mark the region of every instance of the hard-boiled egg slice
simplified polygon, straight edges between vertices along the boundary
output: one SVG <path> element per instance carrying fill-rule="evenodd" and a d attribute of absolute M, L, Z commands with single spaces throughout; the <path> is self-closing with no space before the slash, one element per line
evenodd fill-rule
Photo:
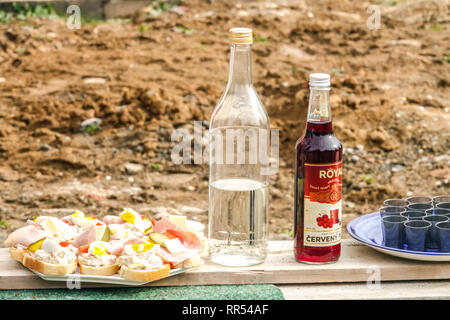
<path fill-rule="evenodd" d="M 70 217 L 70 218 L 73 224 L 78 226 L 82 228 L 83 229 L 85 229 L 93 225 L 96 225 L 98 221 L 97 219 L 93 218 L 86 217 L 83 212 L 76 210 Z"/>
<path fill-rule="evenodd" d="M 92 255 L 105 255 L 111 252 L 111 244 L 107 242 L 101 241 L 93 241 L 89 247 L 88 253 Z"/>
<path fill-rule="evenodd" d="M 148 251 L 154 247 L 154 244 L 150 243 L 146 243 L 144 244 L 135 244 L 131 245 L 132 249 L 136 252 L 138 253 L 142 253 Z"/>
<path fill-rule="evenodd" d="M 159 245 L 157 244 L 151 243 L 147 243 L 145 244 L 139 244 L 125 245 L 124 248 L 124 254 L 133 256 L 144 253 L 148 253 L 156 251 L 159 247 Z"/>
<path fill-rule="evenodd" d="M 151 226 L 151 222 L 147 219 L 143 220 L 139 213 L 130 208 L 125 208 L 121 215 L 120 215 L 123 220 L 131 224 L 137 229 L 141 232 L 143 232 Z"/>
<path fill-rule="evenodd" d="M 41 246 L 41 250 L 42 250 L 49 253 L 56 253 L 63 249 L 62 248 L 58 243 L 56 240 L 47 238 L 47 239 L 44 240 Z"/>
<path fill-rule="evenodd" d="M 120 216 L 124 221 L 132 224 L 141 223 L 142 221 L 141 215 L 137 213 L 137 212 L 130 208 L 125 208 L 123 212 L 120 215 Z"/>

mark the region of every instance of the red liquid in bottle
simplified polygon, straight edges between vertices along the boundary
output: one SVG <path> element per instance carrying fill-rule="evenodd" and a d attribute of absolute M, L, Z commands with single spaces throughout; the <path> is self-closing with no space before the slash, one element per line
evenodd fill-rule
<path fill-rule="evenodd" d="M 330 263 L 338 260 L 341 249 L 340 239 L 341 235 L 341 217 L 342 179 L 341 169 L 342 161 L 342 145 L 332 132 L 332 121 L 308 121 L 305 135 L 296 143 L 296 161 L 294 235 L 294 243 L 295 259 L 300 262 L 311 263 Z M 310 226 L 313 218 L 317 223 L 314 227 L 317 232 L 310 233 L 317 236 L 305 236 L 305 189 L 305 182 L 308 194 L 307 199 L 314 207 L 307 212 Z M 305 246 L 305 239 L 321 239 L 322 233 L 325 239 L 329 236 L 331 245 L 326 245 L 326 240 L 320 240 L 316 246 L 309 241 Z M 327 202 L 333 203 L 335 207 L 327 207 Z M 316 171 L 305 171 L 311 168 Z M 317 176 L 322 176 L 322 182 Z M 319 191 L 327 188 L 326 192 Z M 314 187 L 322 183 L 321 187 Z M 317 183 L 312 182 L 315 178 Z M 318 204 L 322 202 L 326 204 Z M 321 208 L 316 210 L 313 208 Z"/>

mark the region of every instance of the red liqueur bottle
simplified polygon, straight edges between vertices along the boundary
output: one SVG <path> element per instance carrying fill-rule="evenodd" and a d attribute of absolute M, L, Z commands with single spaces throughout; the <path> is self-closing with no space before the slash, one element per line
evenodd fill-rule
<path fill-rule="evenodd" d="M 330 263 L 337 261 L 340 255 L 341 247 L 342 212 L 342 145 L 333 133 L 329 95 L 330 85 L 330 78 L 328 74 L 315 73 L 310 75 L 309 87 L 310 93 L 306 130 L 304 136 L 299 139 L 296 145 L 295 180 L 294 248 L 296 261 L 314 264 Z"/>

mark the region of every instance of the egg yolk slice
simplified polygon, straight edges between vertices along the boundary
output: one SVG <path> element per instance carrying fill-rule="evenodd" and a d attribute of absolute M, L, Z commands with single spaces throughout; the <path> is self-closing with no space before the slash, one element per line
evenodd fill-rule
<path fill-rule="evenodd" d="M 124 212 L 122 212 L 120 216 L 124 221 L 129 223 L 134 224 L 134 223 L 136 219 L 135 214 L 134 214 L 127 209 L 125 209 Z"/>
<path fill-rule="evenodd" d="M 148 243 L 144 244 L 135 244 L 131 245 L 132 249 L 138 253 L 146 252 L 152 248 L 153 248 L 154 244 L 155 243 Z"/>

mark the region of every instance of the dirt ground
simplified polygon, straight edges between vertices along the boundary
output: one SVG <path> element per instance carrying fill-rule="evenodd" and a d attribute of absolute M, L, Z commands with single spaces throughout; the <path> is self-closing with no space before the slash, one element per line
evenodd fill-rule
<path fill-rule="evenodd" d="M 122 207 L 131 207 L 146 215 L 182 213 L 207 224 L 208 165 L 175 165 L 171 160 L 173 130 L 181 127 L 193 131 L 193 120 L 204 120 L 206 129 L 211 113 L 226 85 L 229 59 L 228 30 L 233 26 L 253 27 L 256 39 L 253 48 L 253 77 L 255 86 L 269 114 L 272 127 L 280 129 L 281 160 L 279 172 L 271 177 L 269 222 L 271 239 L 289 239 L 293 223 L 293 153 L 295 142 L 303 134 L 309 93 L 305 86 L 310 72 L 326 72 L 332 75 L 331 97 L 335 134 L 344 143 L 344 223 L 380 207 L 383 199 L 418 194 L 450 194 L 450 60 L 450 1 L 375 1 L 381 10 L 380 29 L 369 28 L 367 7 L 375 3 L 343 0 L 315 1 L 215 1 L 185 0 L 180 6 L 153 16 L 143 9 L 128 19 L 84 23 L 80 30 L 68 30 L 65 19 L 38 19 L 16 20 L 0 26 L 0 247 L 8 232 L 40 214 L 67 215 L 74 207 L 93 215 L 117 214 Z M 82 128 L 82 122 L 92 118 L 101 118 L 101 125 Z"/>

